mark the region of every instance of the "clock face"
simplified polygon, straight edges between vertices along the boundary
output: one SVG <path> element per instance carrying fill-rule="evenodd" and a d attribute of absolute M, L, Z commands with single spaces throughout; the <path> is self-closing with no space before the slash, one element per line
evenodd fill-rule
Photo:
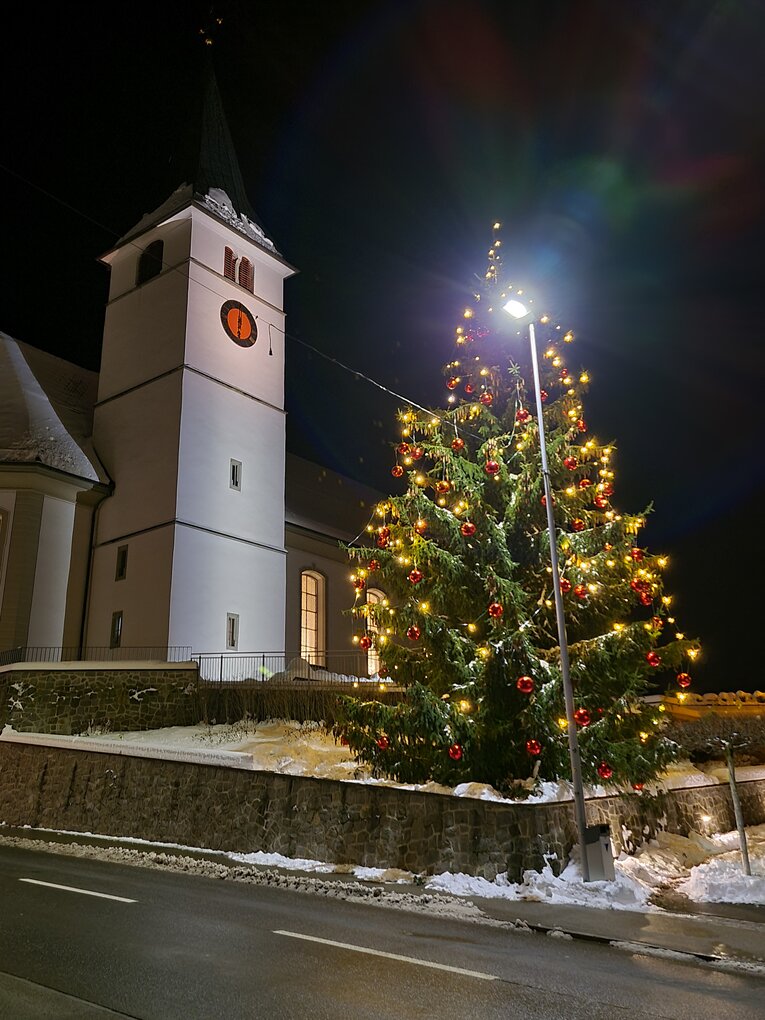
<path fill-rule="evenodd" d="M 257 338 L 257 327 L 254 316 L 242 303 L 235 301 L 226 301 L 221 307 L 220 314 L 222 325 L 229 338 L 238 345 L 245 348 L 253 346 Z"/>

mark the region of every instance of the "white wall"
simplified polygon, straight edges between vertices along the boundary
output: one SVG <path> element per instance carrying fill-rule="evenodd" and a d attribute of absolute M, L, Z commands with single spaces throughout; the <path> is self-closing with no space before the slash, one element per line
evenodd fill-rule
<path fill-rule="evenodd" d="M 58 646 L 62 645 L 75 508 L 75 503 L 46 495 L 43 503 L 34 586 L 27 642 L 31 646 Z"/>
<path fill-rule="evenodd" d="M 10 538 L 16 494 L 14 490 L 0 490 L 0 507 L 5 513 L 5 524 L 4 529 L 0 528 L 0 540 L 4 543 L 0 550 L 0 606 L 2 605 L 3 593 L 5 584 L 6 570 L 10 545 Z"/>
<path fill-rule="evenodd" d="M 177 513 L 178 519 L 283 550 L 284 544 L 284 466 L 285 420 L 283 413 L 193 373 L 185 373 L 178 478 Z M 241 492 L 231 489 L 229 479 L 230 459 L 241 461 Z"/>
<path fill-rule="evenodd" d="M 238 614 L 240 630 L 238 646 L 240 651 L 282 651 L 284 646 L 285 610 L 285 554 L 231 539 L 224 539 L 196 529 L 178 526 L 175 539 L 169 643 L 173 645 L 192 645 L 195 651 L 220 651 L 226 648 L 226 617 L 228 613 Z"/>
<path fill-rule="evenodd" d="M 168 643 L 169 609 L 174 529 L 172 524 L 123 541 L 119 541 L 98 547 L 93 556 L 86 642 L 90 646 L 109 647 L 112 614 L 120 609 L 123 613 L 122 647 L 165 647 Z M 124 580 L 115 581 L 117 547 L 124 544 L 128 546 L 127 574 Z"/>

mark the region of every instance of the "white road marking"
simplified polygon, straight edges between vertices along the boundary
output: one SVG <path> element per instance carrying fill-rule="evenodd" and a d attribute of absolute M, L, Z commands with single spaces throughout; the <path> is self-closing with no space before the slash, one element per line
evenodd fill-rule
<path fill-rule="evenodd" d="M 127 903 L 134 903 L 138 901 L 123 897 L 85 889 L 31 879 L 25 878 L 19 878 L 20 882 L 71 892 Z"/>
<path fill-rule="evenodd" d="M 274 934 L 281 935 L 344 949 L 359 953 L 376 956 L 399 961 L 485 980 L 499 980 L 498 976 L 437 963 L 401 955 L 358 946 L 304 934 L 282 930 L 274 930 Z"/>

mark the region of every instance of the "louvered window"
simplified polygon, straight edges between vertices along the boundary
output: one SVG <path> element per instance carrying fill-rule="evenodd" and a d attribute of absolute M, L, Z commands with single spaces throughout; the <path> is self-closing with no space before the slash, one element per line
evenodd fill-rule
<path fill-rule="evenodd" d="M 240 260 L 239 271 L 239 284 L 250 292 L 254 292 L 254 271 L 252 263 L 245 257 Z"/>
<path fill-rule="evenodd" d="M 164 245 L 162 240 L 155 240 L 149 244 L 141 254 L 138 261 L 136 279 L 136 286 L 144 283 L 161 273 L 163 266 L 163 251 Z"/>
<path fill-rule="evenodd" d="M 237 258 L 233 251 L 230 247 L 225 247 L 224 256 L 224 276 L 233 281 L 236 279 L 235 270 Z"/>

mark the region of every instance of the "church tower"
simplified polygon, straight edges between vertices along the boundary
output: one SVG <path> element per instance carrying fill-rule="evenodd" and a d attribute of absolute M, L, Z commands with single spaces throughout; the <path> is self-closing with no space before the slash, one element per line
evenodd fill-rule
<path fill-rule="evenodd" d="M 247 199 L 214 77 L 210 72 L 205 99 L 197 179 L 180 187 L 157 211 L 145 217 L 103 257 L 111 273 L 93 437 L 95 447 L 114 484 L 113 494 L 100 505 L 95 526 L 86 635 L 87 646 L 156 647 L 190 646 L 196 651 L 281 651 L 284 647 L 285 609 L 284 482 L 285 456 L 283 280 L 294 273 L 258 224 Z"/>

